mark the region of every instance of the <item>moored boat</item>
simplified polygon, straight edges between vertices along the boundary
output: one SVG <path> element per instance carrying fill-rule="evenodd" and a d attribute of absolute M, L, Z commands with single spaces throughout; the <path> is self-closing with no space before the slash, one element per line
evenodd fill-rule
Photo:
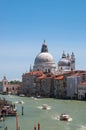
<path fill-rule="evenodd" d="M 25 95 L 23 94 L 18 95 L 21 97 L 25 97 Z"/>
<path fill-rule="evenodd" d="M 9 112 L 8 114 L 7 112 L 5 116 L 16 116 L 16 112 Z"/>
<path fill-rule="evenodd" d="M 4 106 L 4 107 L 0 109 L 0 113 L 1 117 L 8 116 L 16 116 L 17 109 L 12 107 L 13 106 Z"/>
<path fill-rule="evenodd" d="M 3 121 L 4 121 L 4 117 L 0 117 L 0 122 Z"/>

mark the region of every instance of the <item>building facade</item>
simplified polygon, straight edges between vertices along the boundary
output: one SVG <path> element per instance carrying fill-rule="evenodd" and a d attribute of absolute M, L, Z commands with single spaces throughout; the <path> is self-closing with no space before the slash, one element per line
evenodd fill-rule
<path fill-rule="evenodd" d="M 30 72 L 26 73 L 22 75 L 22 80 L 23 88 L 22 86 L 23 93 L 29 96 L 36 96 L 40 95 L 44 97 L 53 97 L 62 99 L 71 98 L 77 98 L 78 96 L 78 86 L 82 81 L 86 81 L 86 72 L 84 71 L 76 71 L 75 68 L 75 56 L 73 52 L 71 55 L 71 57 L 68 53 L 67 56 L 63 51 L 62 57 L 58 63 L 58 67 L 56 71 L 56 67 L 54 59 L 52 55 L 48 52 L 48 48 L 44 40 L 44 44 L 43 42 L 42 47 L 40 52 L 36 57 L 34 61 L 33 69 L 30 68 Z"/>
<path fill-rule="evenodd" d="M 6 77 L 5 75 L 2 80 L 2 84 L 1 87 L 2 87 L 1 91 L 2 93 L 11 94 L 17 94 L 17 90 L 21 87 L 21 84 L 17 83 L 13 83 L 13 84 L 8 82 L 7 78 Z"/>
<path fill-rule="evenodd" d="M 78 97 L 78 86 L 81 82 L 81 76 L 79 75 L 71 75 L 67 77 L 67 97 L 73 99 L 77 99 Z"/>
<path fill-rule="evenodd" d="M 82 100 L 86 100 L 86 80 L 85 82 L 81 82 L 78 86 L 78 99 Z"/>

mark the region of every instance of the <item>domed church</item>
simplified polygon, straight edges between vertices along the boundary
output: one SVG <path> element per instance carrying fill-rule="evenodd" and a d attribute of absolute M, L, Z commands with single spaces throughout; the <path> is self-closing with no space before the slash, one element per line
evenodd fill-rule
<path fill-rule="evenodd" d="M 48 52 L 48 48 L 45 42 L 45 39 L 44 42 L 42 45 L 41 51 L 36 57 L 34 63 L 33 70 L 39 70 L 45 72 L 49 72 L 53 74 L 55 74 L 56 70 L 55 72 L 56 67 L 53 56 Z"/>
<path fill-rule="evenodd" d="M 59 72 L 63 72 L 68 71 L 75 70 L 75 56 L 73 52 L 72 53 L 70 57 L 68 53 L 66 57 L 66 55 L 63 51 L 62 57 L 58 63 L 58 70 Z"/>

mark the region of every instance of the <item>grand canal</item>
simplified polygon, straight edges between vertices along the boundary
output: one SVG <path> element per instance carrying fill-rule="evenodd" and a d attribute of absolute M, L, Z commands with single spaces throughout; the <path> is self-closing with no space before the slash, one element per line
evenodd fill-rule
<path fill-rule="evenodd" d="M 10 95 L 0 95 L 1 99 L 3 97 L 8 100 L 13 102 L 16 105 L 18 114 L 18 121 L 20 128 L 20 130 L 34 130 L 34 124 L 38 125 L 38 121 L 40 124 L 40 130 L 86 130 L 86 101 L 82 101 L 68 100 L 61 100 L 46 98 L 41 98 L 37 99 L 25 97 L 21 97 Z M 14 117 L 6 117 L 4 122 L 0 122 L 0 129 L 3 130 L 5 129 L 3 128 L 7 126 L 8 130 L 16 130 L 16 118 Z M 70 115 L 72 118 L 72 120 L 68 122 L 59 121 L 57 118 L 61 113 L 65 113 Z M 50 108 L 49 110 L 45 110 L 41 109 L 42 104 L 47 104 L 51 107 Z M 14 102 L 20 101 L 22 100 L 25 103 L 23 104 L 17 104 Z M 22 105 L 24 109 L 23 110 L 24 115 L 22 115 Z"/>

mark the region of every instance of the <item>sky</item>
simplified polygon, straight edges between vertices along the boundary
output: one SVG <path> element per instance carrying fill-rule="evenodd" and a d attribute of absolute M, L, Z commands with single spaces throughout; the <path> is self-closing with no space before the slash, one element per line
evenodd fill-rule
<path fill-rule="evenodd" d="M 50 52 L 54 58 L 56 65 L 61 58 L 63 52 L 64 50 L 65 54 L 69 53 L 71 55 L 72 52 L 74 52 L 76 60 L 76 69 L 79 70 L 86 70 L 86 0 L 0 0 L 0 80 L 2 80 L 4 75 L 5 76 L 6 76 L 8 80 L 22 80 L 22 74 L 30 71 L 30 65 L 32 66 L 34 65 L 34 61 L 36 57 L 41 50 L 42 45 L 44 40 L 45 40 L 48 47 L 49 54 Z"/>

